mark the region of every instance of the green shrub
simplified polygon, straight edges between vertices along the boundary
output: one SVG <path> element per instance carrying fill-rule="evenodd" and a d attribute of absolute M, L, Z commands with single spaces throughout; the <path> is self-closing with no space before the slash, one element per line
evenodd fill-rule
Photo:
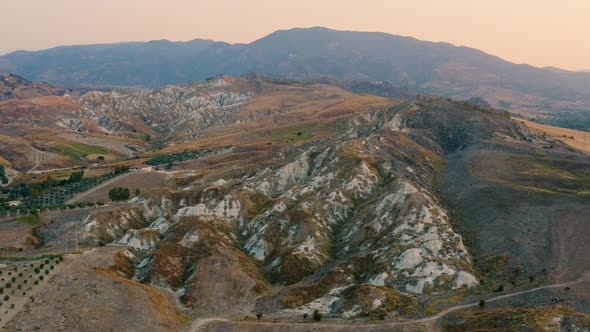
<path fill-rule="evenodd" d="M 128 188 L 117 187 L 112 189 L 109 192 L 109 198 L 113 201 L 121 201 L 128 200 L 130 197 L 130 193 Z"/>
<path fill-rule="evenodd" d="M 317 322 L 321 321 L 322 317 L 322 315 L 319 311 L 318 309 L 315 309 L 313 313 L 313 320 Z"/>

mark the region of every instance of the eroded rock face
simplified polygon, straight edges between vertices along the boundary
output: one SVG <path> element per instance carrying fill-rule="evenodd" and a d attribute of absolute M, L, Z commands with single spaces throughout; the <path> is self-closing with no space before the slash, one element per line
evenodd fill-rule
<path fill-rule="evenodd" d="M 146 89 L 135 92 L 121 91 L 103 92 L 95 91 L 87 93 L 77 98 L 77 102 L 85 108 L 76 113 L 78 117 L 89 119 L 105 132 L 112 133 L 128 130 L 141 125 L 147 126 L 168 137 L 179 134 L 190 136 L 195 134 L 198 130 L 221 125 L 227 122 L 228 116 L 257 94 L 257 87 L 246 87 L 242 84 L 251 83 L 243 79 L 226 78 L 222 77 L 209 81 L 193 84 L 168 86 L 158 89 Z M 62 121 L 67 128 L 76 129 L 76 124 Z"/>
<path fill-rule="evenodd" d="M 199 315 L 252 311 L 255 306 L 269 312 L 292 314 L 316 310 L 344 317 L 402 314 L 415 303 L 414 296 L 480 285 L 469 254 L 460 235 L 453 229 L 447 209 L 437 195 L 436 180 L 444 168 L 444 153 L 497 134 L 480 128 L 473 129 L 442 121 L 442 126 L 431 129 L 439 112 L 426 113 L 416 104 L 410 103 L 396 109 L 358 115 L 340 123 L 337 139 L 316 140 L 280 151 L 254 165 L 251 161 L 234 165 L 230 174 L 242 174 L 238 177 L 223 177 L 214 171 L 191 180 L 163 195 L 145 197 L 140 201 L 146 221 L 145 227 L 128 231 L 115 241 L 138 249 L 135 280 L 173 289 Z M 508 125 L 501 135 L 519 139 L 518 130 Z M 279 287 L 281 291 L 264 293 L 273 286 Z M 463 143 L 457 135 L 467 138 Z"/>
<path fill-rule="evenodd" d="M 238 288 L 230 288 L 248 298 L 257 294 L 251 290 L 257 282 L 261 284 L 292 285 L 302 281 L 322 284 L 302 296 L 292 293 L 282 302 L 285 310 L 304 311 L 319 307 L 324 310 L 346 316 L 382 309 L 378 302 L 387 302 L 386 295 L 377 296 L 370 303 L 359 307 L 344 300 L 354 285 L 368 285 L 388 294 L 412 293 L 417 294 L 479 285 L 470 268 L 471 261 L 459 235 L 451 227 L 446 210 L 430 192 L 429 174 L 435 175 L 441 157 L 426 150 L 412 146 L 400 155 L 400 148 L 407 149 L 396 142 L 402 115 L 391 115 L 396 120 L 384 121 L 378 135 L 363 136 L 366 117 L 351 124 L 358 133 L 355 137 L 335 144 L 313 144 L 284 158 L 283 166 L 264 167 L 242 180 L 217 179 L 204 186 L 196 186 L 173 195 L 177 208 L 173 218 L 177 224 L 171 229 L 178 229 L 194 218 L 204 218 L 216 226 L 215 240 L 205 238 L 197 225 L 165 243 L 176 252 L 160 259 L 163 245 L 155 252 L 155 261 L 150 270 L 163 270 L 157 282 L 180 289 L 184 296 L 193 297 L 207 293 L 205 285 L 213 280 L 206 275 L 220 273 L 217 267 L 205 268 L 203 261 L 229 267 L 223 279 Z M 220 241 L 224 250 L 210 256 L 186 260 L 186 252 L 211 241 Z M 230 261 L 225 248 L 239 249 L 247 255 L 240 264 Z M 260 266 L 261 275 L 244 273 L 244 266 Z M 414 160 L 406 159 L 405 152 L 414 154 Z M 394 310 L 393 306 L 385 306 L 385 312 Z"/>
<path fill-rule="evenodd" d="M 136 208 L 121 208 L 112 211 L 100 213 L 95 215 L 89 215 L 83 223 L 82 229 L 80 231 L 81 241 L 93 245 L 109 243 L 114 241 L 126 235 L 127 232 L 142 229 L 147 225 L 141 210 Z"/>

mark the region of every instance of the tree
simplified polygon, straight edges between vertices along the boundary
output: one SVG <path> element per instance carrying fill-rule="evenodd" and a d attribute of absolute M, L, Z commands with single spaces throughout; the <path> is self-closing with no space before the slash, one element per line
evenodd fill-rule
<path fill-rule="evenodd" d="M 129 171 L 129 167 L 125 166 L 118 166 L 120 167 L 116 167 L 114 171 L 114 175 L 117 175 L 128 172 Z"/>
<path fill-rule="evenodd" d="M 68 182 L 72 183 L 81 181 L 82 180 L 84 175 L 84 171 L 78 171 L 80 172 L 75 172 L 71 173 L 69 177 Z"/>
<path fill-rule="evenodd" d="M 8 180 L 5 174 L 5 170 L 3 166 L 4 165 L 0 165 L 0 183 L 3 184 L 7 184 L 8 182 Z"/>
<path fill-rule="evenodd" d="M 109 198 L 113 201 L 119 201 L 128 200 L 130 197 L 130 193 L 128 188 L 117 187 L 112 189 L 109 192 Z"/>
<path fill-rule="evenodd" d="M 257 319 L 259 319 L 259 320 L 263 317 L 263 313 L 262 312 L 258 312 L 256 315 Z"/>
<path fill-rule="evenodd" d="M 135 197 L 140 196 L 140 189 L 137 188 L 135 191 L 135 196 L 137 196 Z"/>
<path fill-rule="evenodd" d="M 97 159 L 98 161 L 103 162 L 105 159 L 105 157 L 101 155 L 102 156 L 98 156 Z"/>
<path fill-rule="evenodd" d="M 479 304 L 480 308 L 484 309 L 482 308 L 484 308 L 486 303 L 485 300 L 481 299 L 480 299 Z"/>
<path fill-rule="evenodd" d="M 315 309 L 313 313 L 313 320 L 317 322 L 321 321 L 322 317 L 322 315 L 319 311 L 318 309 Z"/>

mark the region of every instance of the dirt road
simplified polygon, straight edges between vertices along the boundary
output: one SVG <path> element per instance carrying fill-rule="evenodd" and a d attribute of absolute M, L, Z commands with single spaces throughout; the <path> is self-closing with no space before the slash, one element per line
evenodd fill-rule
<path fill-rule="evenodd" d="M 83 192 L 75 196 L 66 202 L 66 204 L 72 204 L 85 197 L 90 195 L 95 192 L 111 184 L 111 183 L 119 181 L 135 173 L 125 173 L 123 174 L 115 177 L 101 184 Z"/>
<path fill-rule="evenodd" d="M 214 318 L 196 318 L 191 325 L 184 330 L 184 332 L 191 332 L 208 331 L 211 323 L 218 323 L 237 324 L 244 325 L 245 330 L 256 330 L 256 326 L 261 327 L 270 328 L 275 327 L 275 330 L 296 330 L 297 325 L 306 331 L 311 330 L 352 331 L 360 329 L 367 331 L 376 331 L 387 330 L 393 328 L 398 328 L 415 326 L 422 329 L 431 330 L 435 329 L 435 322 L 452 312 L 468 309 L 479 306 L 479 302 L 454 306 L 442 311 L 435 315 L 419 319 L 408 320 L 391 322 L 379 324 L 374 323 L 370 324 L 363 323 L 355 324 L 350 323 L 346 324 L 338 323 L 305 323 L 305 324 L 294 322 L 258 322 L 254 321 L 232 322 L 220 317 Z M 490 303 L 505 299 L 546 289 L 551 289 L 568 287 L 586 281 L 590 281 L 590 273 L 587 273 L 577 280 L 564 283 L 552 284 L 538 287 L 531 289 L 513 292 L 486 299 L 486 303 Z"/>

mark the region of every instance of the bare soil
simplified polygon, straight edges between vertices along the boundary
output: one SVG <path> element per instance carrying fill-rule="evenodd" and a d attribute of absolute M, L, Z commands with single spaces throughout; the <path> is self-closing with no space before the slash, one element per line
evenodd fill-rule
<path fill-rule="evenodd" d="M 180 331 L 180 318 L 177 314 L 173 304 L 163 293 L 148 286 L 135 283 L 104 271 L 114 265 L 113 256 L 122 249 L 118 247 L 102 247 L 88 251 L 83 254 L 69 257 L 62 271 L 50 281 L 50 287 L 46 287 L 38 293 L 33 302 L 25 306 L 5 327 L 5 331 L 34 331 L 39 330 L 50 331 Z"/>

